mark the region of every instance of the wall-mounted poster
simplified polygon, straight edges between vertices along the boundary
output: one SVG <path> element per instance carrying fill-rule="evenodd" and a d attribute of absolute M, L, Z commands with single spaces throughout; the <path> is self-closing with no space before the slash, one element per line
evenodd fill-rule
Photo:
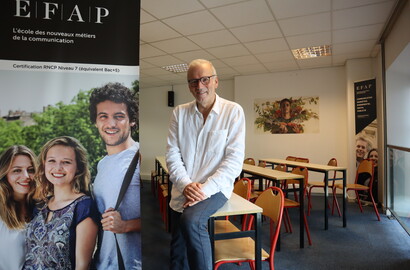
<path fill-rule="evenodd" d="M 319 132 L 319 97 L 288 97 L 279 99 L 275 98 L 267 99 L 255 99 L 254 104 L 255 118 L 254 125 L 257 133 L 286 134 L 317 133 Z"/>

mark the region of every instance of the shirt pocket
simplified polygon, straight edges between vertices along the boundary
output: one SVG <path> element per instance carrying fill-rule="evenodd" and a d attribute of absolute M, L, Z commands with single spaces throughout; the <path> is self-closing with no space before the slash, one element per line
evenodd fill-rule
<path fill-rule="evenodd" d="M 226 142 L 227 140 L 228 130 L 218 130 L 216 131 L 210 131 L 208 135 L 208 140 L 207 147 L 208 152 L 214 153 L 217 154 L 223 153 L 225 150 Z"/>

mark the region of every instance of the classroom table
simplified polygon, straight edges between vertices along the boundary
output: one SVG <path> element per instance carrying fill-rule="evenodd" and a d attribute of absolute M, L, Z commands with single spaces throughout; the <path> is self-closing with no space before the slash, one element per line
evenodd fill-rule
<path fill-rule="evenodd" d="M 346 173 L 347 169 L 346 167 L 332 166 L 320 164 L 308 163 L 292 161 L 287 160 L 283 159 L 261 158 L 260 161 L 264 161 L 268 164 L 272 164 L 272 169 L 275 164 L 285 164 L 290 167 L 306 167 L 308 170 L 317 172 L 324 173 L 325 177 L 324 180 L 325 186 L 324 191 L 325 189 L 324 211 L 325 229 L 326 231 L 328 228 L 328 207 L 327 209 L 328 201 L 328 181 L 334 179 L 329 179 L 328 174 L 329 172 L 336 171 L 342 172 L 342 176 L 341 180 L 343 181 L 343 227 L 347 227 L 346 216 Z"/>
<path fill-rule="evenodd" d="M 238 195 L 232 192 L 230 199 L 215 213 L 210 217 L 209 222 L 209 226 L 208 230 L 210 235 L 212 251 L 212 260 L 214 263 L 214 251 L 215 241 L 218 240 L 235 238 L 246 237 L 250 237 L 254 236 L 255 242 L 255 265 L 258 270 L 262 269 L 261 254 L 261 237 L 262 239 L 261 230 L 262 232 L 261 223 L 261 216 L 263 209 Z M 214 234 L 214 222 L 215 218 L 219 217 L 223 217 L 233 215 L 244 215 L 247 214 L 251 214 L 255 216 L 255 230 L 243 231 L 230 232 L 226 233 Z"/>
<path fill-rule="evenodd" d="M 294 174 L 271 169 L 247 164 L 243 164 L 241 176 L 242 179 L 244 173 L 250 174 L 256 176 L 270 180 L 276 182 L 278 182 L 292 179 L 299 180 L 299 197 L 303 199 L 303 194 L 304 178 L 302 175 Z M 300 248 L 304 248 L 304 200 L 300 200 L 300 205 L 299 209 L 300 213 Z M 292 189 L 287 190 L 292 192 Z"/>

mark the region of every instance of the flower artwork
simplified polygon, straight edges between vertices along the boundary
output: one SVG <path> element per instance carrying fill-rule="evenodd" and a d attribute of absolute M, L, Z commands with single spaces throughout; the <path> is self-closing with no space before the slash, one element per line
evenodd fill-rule
<path fill-rule="evenodd" d="M 291 97 L 289 98 L 284 98 L 280 100 L 255 100 L 254 109 L 256 114 L 255 125 L 256 129 L 264 132 L 268 132 L 274 134 L 303 133 L 308 132 L 312 133 L 318 132 L 319 128 L 318 116 L 319 102 L 319 97 Z"/>

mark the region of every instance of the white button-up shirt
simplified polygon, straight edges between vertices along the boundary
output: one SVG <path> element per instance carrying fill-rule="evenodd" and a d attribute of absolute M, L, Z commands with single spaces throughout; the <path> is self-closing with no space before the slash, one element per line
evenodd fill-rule
<path fill-rule="evenodd" d="M 195 100 L 189 103 L 177 106 L 174 110 L 171 117 L 167 145 L 166 160 L 171 182 L 173 183 L 170 206 L 174 211 L 181 212 L 186 199 L 183 193 L 185 186 L 193 182 L 203 183 L 202 191 L 209 197 L 220 191 L 229 199 L 232 193 L 234 180 L 241 172 L 244 158 L 245 142 L 245 119 L 242 107 L 238 104 L 224 99 L 216 95 L 215 103 L 205 122 L 203 116 L 197 108 Z"/>

